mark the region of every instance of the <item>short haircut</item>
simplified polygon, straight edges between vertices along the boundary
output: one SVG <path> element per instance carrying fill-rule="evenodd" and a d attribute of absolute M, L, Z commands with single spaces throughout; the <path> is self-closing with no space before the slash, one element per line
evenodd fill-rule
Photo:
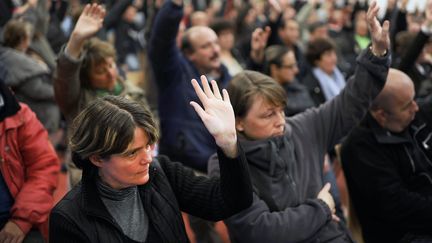
<path fill-rule="evenodd" d="M 253 100 L 257 97 L 262 97 L 271 104 L 282 107 L 286 107 L 286 93 L 282 86 L 270 77 L 259 72 L 246 70 L 241 72 L 233 77 L 227 88 L 236 118 L 244 118 L 248 113 L 253 103 Z"/>
<path fill-rule="evenodd" d="M 84 55 L 80 70 L 80 78 L 82 85 L 86 87 L 90 87 L 90 74 L 95 66 L 105 62 L 107 58 L 116 58 L 116 53 L 114 47 L 109 42 L 103 41 L 97 38 L 92 38 L 86 42 L 83 49 L 83 55 Z"/>
<path fill-rule="evenodd" d="M 308 30 L 311 34 L 312 33 L 317 29 L 322 27 L 326 27 L 327 25 L 327 23 L 323 21 L 317 21 L 312 23 L 308 26 Z"/>
<path fill-rule="evenodd" d="M 282 66 L 283 62 L 283 57 L 292 50 L 286 46 L 280 45 L 273 45 L 266 48 L 264 56 L 264 70 L 267 75 L 271 75 L 270 70 L 270 66 L 273 64 L 280 68 Z"/>
<path fill-rule="evenodd" d="M 191 32 L 190 29 L 187 29 L 183 34 L 181 41 L 181 46 L 180 48 L 183 53 L 191 53 L 195 50 L 194 49 L 190 41 L 190 36 Z"/>
<path fill-rule="evenodd" d="M 332 40 L 328 38 L 318 38 L 314 40 L 309 42 L 307 48 L 306 54 L 306 58 L 310 65 L 315 66 L 315 62 L 321 59 L 321 57 L 325 52 L 330 51 L 334 51 L 336 50 L 336 46 Z"/>
<path fill-rule="evenodd" d="M 232 21 L 220 18 L 221 19 L 215 19 L 210 26 L 211 30 L 212 28 L 218 36 L 222 31 L 235 31 L 235 26 L 233 21 L 232 23 Z"/>
<path fill-rule="evenodd" d="M 154 144 L 158 139 L 158 130 L 152 114 L 145 106 L 138 102 L 123 97 L 110 95 L 97 99 L 88 105 L 73 121 L 70 131 L 70 147 L 73 154 L 73 162 L 80 168 L 84 168 L 89 165 L 89 157 L 95 155 L 108 159 L 111 155 L 124 153 L 133 140 L 136 128 L 142 128 L 145 132 L 149 139 L 149 144 Z"/>
<path fill-rule="evenodd" d="M 16 48 L 19 44 L 27 38 L 28 38 L 32 39 L 33 27 L 30 23 L 22 20 L 16 19 L 12 19 L 8 21 L 4 27 L 3 32 L 3 42 L 4 46 L 12 48 Z"/>
<path fill-rule="evenodd" d="M 288 23 L 289 22 L 294 22 L 298 24 L 298 23 L 295 19 L 291 18 L 287 19 L 283 18 L 281 18 L 280 23 L 278 27 L 278 29 L 284 29 Z"/>

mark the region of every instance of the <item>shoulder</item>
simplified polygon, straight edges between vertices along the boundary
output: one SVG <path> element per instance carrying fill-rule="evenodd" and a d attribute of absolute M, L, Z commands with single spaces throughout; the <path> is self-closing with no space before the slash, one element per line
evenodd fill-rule
<path fill-rule="evenodd" d="M 81 183 L 80 183 L 68 192 L 55 206 L 52 211 L 52 213 L 55 213 L 60 214 L 64 216 L 71 215 L 78 215 L 76 214 L 82 210 L 80 209 L 81 203 Z"/>

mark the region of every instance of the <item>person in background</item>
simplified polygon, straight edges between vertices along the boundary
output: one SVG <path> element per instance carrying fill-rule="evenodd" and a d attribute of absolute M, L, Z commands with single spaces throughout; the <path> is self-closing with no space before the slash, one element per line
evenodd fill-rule
<path fill-rule="evenodd" d="M 333 41 L 328 38 L 318 38 L 308 43 L 306 57 L 312 68 L 308 73 L 304 79 L 302 79 L 302 83 L 308 88 L 310 94 L 313 99 L 316 106 L 318 106 L 323 103 L 332 99 L 342 90 L 346 83 L 345 78 L 337 66 L 337 58 L 336 47 Z"/>
<path fill-rule="evenodd" d="M 39 58 L 31 55 L 27 54 L 28 49 L 31 43 L 34 29 L 32 25 L 25 21 L 16 19 L 12 19 L 4 26 L 3 37 L 3 46 L 0 46 L 0 73 L 4 73 L 4 81 L 15 93 L 18 100 L 27 104 L 36 114 L 38 118 L 51 135 L 57 132 L 59 128 L 61 114 L 58 106 L 55 101 L 54 94 L 53 80 L 48 65 Z"/>
<path fill-rule="evenodd" d="M 280 45 L 274 45 L 266 48 L 265 52 L 264 65 L 265 73 L 271 77 L 284 88 L 287 95 L 285 110 L 285 116 L 291 116 L 303 111 L 310 107 L 314 106 L 313 101 L 309 94 L 307 88 L 296 79 L 296 74 L 299 72 L 294 52 L 287 47 Z"/>
<path fill-rule="evenodd" d="M 59 160 L 54 149 L 49 140 L 47 132 L 28 106 L 23 103 L 19 103 L 11 91 L 5 84 L 2 77 L 0 77 L 0 242 L 39 242 L 44 242 L 48 237 L 48 218 L 50 211 L 54 205 L 54 199 L 53 195 L 57 185 L 60 167 Z"/>
<path fill-rule="evenodd" d="M 94 4 L 93 5 L 87 4 L 84 9 L 78 20 L 66 46 L 59 54 L 57 66 L 54 77 L 54 84 L 55 98 L 62 113 L 65 117 L 67 123 L 70 123 L 79 112 L 92 101 L 99 97 L 107 95 L 114 95 L 127 97 L 140 102 L 147 106 L 147 103 L 144 91 L 131 83 L 126 81 L 119 75 L 116 63 L 116 51 L 110 43 L 92 37 L 103 27 L 103 22 L 105 14 L 105 10 L 100 5 Z M 81 178 L 81 170 L 77 169 L 67 156 L 66 161 L 67 163 L 71 186 L 76 185 Z"/>
<path fill-rule="evenodd" d="M 241 56 L 239 51 L 234 47 L 235 41 L 235 32 L 234 23 L 228 20 L 222 19 L 217 19 L 213 21 L 210 27 L 214 30 L 218 37 L 218 42 L 221 48 L 220 57 L 221 61 L 228 69 L 229 75 L 233 76 L 243 70 L 245 63 Z"/>

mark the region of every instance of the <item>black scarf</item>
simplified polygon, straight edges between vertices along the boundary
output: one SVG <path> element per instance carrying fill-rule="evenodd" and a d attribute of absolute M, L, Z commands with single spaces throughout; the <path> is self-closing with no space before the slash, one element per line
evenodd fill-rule
<path fill-rule="evenodd" d="M 6 118 L 14 115 L 20 110 L 20 106 L 17 100 L 12 92 L 0 77 L 0 122 L 4 120 Z"/>

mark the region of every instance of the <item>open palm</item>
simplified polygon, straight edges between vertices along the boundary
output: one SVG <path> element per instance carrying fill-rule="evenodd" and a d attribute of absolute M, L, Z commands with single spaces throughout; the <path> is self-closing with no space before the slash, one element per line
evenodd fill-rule
<path fill-rule="evenodd" d="M 84 9 L 77 22 L 75 26 L 74 31 L 81 39 L 86 39 L 92 36 L 98 32 L 102 27 L 105 14 L 105 11 L 103 7 L 99 5 L 95 4 L 89 5 L 91 4 L 87 4 Z"/>
<path fill-rule="evenodd" d="M 378 10 L 379 12 L 379 7 L 376 1 L 373 1 L 370 6 L 367 12 L 367 21 L 369 30 L 371 35 L 373 52 L 378 53 L 384 53 L 385 51 L 390 49 L 389 25 L 389 21 L 385 21 L 382 26 L 380 24 L 377 18 Z"/>
<path fill-rule="evenodd" d="M 190 102 L 208 130 L 215 139 L 218 146 L 222 148 L 226 148 L 236 144 L 237 139 L 236 134 L 234 112 L 230 102 L 228 93 L 225 89 L 222 90 L 223 98 L 220 92 L 217 84 L 215 80 L 211 80 L 212 90 L 204 74 L 201 78 L 203 88 L 201 88 L 197 81 L 194 78 L 191 82 L 203 106 L 202 107 L 194 101 Z"/>

